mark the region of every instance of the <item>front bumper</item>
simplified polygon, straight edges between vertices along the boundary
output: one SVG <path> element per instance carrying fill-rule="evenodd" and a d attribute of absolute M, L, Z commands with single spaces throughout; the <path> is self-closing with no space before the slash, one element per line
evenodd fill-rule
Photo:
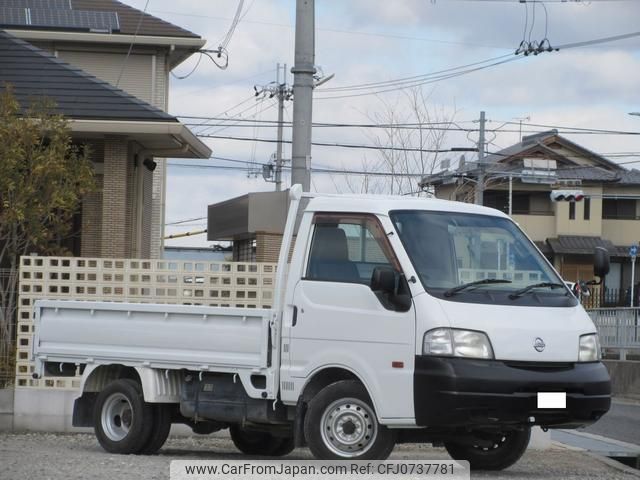
<path fill-rule="evenodd" d="M 443 357 L 416 356 L 414 379 L 414 400 L 416 423 L 421 426 L 441 428 L 535 425 L 557 428 L 575 428 L 593 423 L 609 410 L 611 401 L 611 385 L 607 370 L 601 362 L 553 364 L 549 363 L 496 361 Z M 566 409 L 537 409 L 537 392 L 566 392 Z"/>

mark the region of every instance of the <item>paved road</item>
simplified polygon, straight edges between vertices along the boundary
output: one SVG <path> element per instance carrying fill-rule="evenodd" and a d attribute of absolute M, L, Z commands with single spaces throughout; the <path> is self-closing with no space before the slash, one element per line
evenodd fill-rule
<path fill-rule="evenodd" d="M 583 431 L 638 445 L 640 445 L 640 402 L 631 402 L 614 400 L 611 410 L 600 420 L 594 424 L 582 430 Z"/>
<path fill-rule="evenodd" d="M 83 434 L 16 434 L 0 433 L 0 479 L 22 480 L 31 479 L 64 480 L 149 480 L 153 479 L 168 480 L 170 461 L 174 459 L 187 460 L 192 459 L 232 460 L 248 459 L 239 454 L 225 434 L 203 437 L 171 438 L 157 456 L 110 455 L 99 447 L 93 435 Z M 558 448 L 542 451 L 528 451 L 518 463 L 503 472 L 473 472 L 472 478 L 496 478 L 533 480 L 570 479 L 585 479 L 638 480 L 640 473 L 622 471 L 602 462 L 598 459 L 580 452 Z M 444 450 L 421 445 L 401 445 L 394 450 L 391 458 L 416 460 L 423 459 L 448 459 Z M 311 459 L 307 449 L 298 449 L 285 458 L 292 459 Z"/>

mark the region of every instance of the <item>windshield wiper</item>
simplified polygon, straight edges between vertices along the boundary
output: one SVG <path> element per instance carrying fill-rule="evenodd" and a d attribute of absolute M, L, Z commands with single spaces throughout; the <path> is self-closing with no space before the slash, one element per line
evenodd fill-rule
<path fill-rule="evenodd" d="M 525 287 L 521 289 L 516 291 L 509 295 L 509 298 L 513 300 L 518 298 L 532 290 L 538 288 L 549 288 L 553 289 L 560 288 L 567 288 L 564 284 L 549 282 L 542 282 L 540 283 L 532 284 Z"/>
<path fill-rule="evenodd" d="M 487 284 L 497 284 L 512 283 L 512 280 L 496 279 L 484 279 L 459 285 L 448 290 L 444 292 L 444 297 L 450 297 L 462 291 L 475 286 Z"/>

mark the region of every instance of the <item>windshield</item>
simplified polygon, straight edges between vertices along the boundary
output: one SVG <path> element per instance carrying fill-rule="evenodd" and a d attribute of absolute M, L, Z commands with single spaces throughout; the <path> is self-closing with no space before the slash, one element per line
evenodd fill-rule
<path fill-rule="evenodd" d="M 450 297 L 452 292 L 464 292 L 499 291 L 509 294 L 535 284 L 549 283 L 558 284 L 562 281 L 528 239 L 509 219 L 482 215 L 448 212 L 410 211 L 391 212 L 391 217 L 404 246 L 425 289 L 431 293 L 447 293 L 446 297 Z M 566 288 L 547 288 L 539 287 L 534 289 L 536 294 L 556 296 L 566 296 Z M 477 283 L 463 290 L 455 288 L 472 282 Z M 505 282 L 493 282 L 501 279 Z"/>

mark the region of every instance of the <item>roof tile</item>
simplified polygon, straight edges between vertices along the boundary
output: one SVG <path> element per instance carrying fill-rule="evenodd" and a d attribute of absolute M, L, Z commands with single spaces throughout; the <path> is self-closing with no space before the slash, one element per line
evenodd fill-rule
<path fill-rule="evenodd" d="M 15 95 L 23 109 L 28 108 L 35 98 L 47 97 L 55 102 L 57 111 L 70 118 L 79 119 L 94 119 L 177 122 L 176 118 L 161 110 L 79 69 L 68 64 L 22 40 L 16 38 L 0 29 L 0 90 L 4 89 L 6 84 L 12 85 Z"/>

